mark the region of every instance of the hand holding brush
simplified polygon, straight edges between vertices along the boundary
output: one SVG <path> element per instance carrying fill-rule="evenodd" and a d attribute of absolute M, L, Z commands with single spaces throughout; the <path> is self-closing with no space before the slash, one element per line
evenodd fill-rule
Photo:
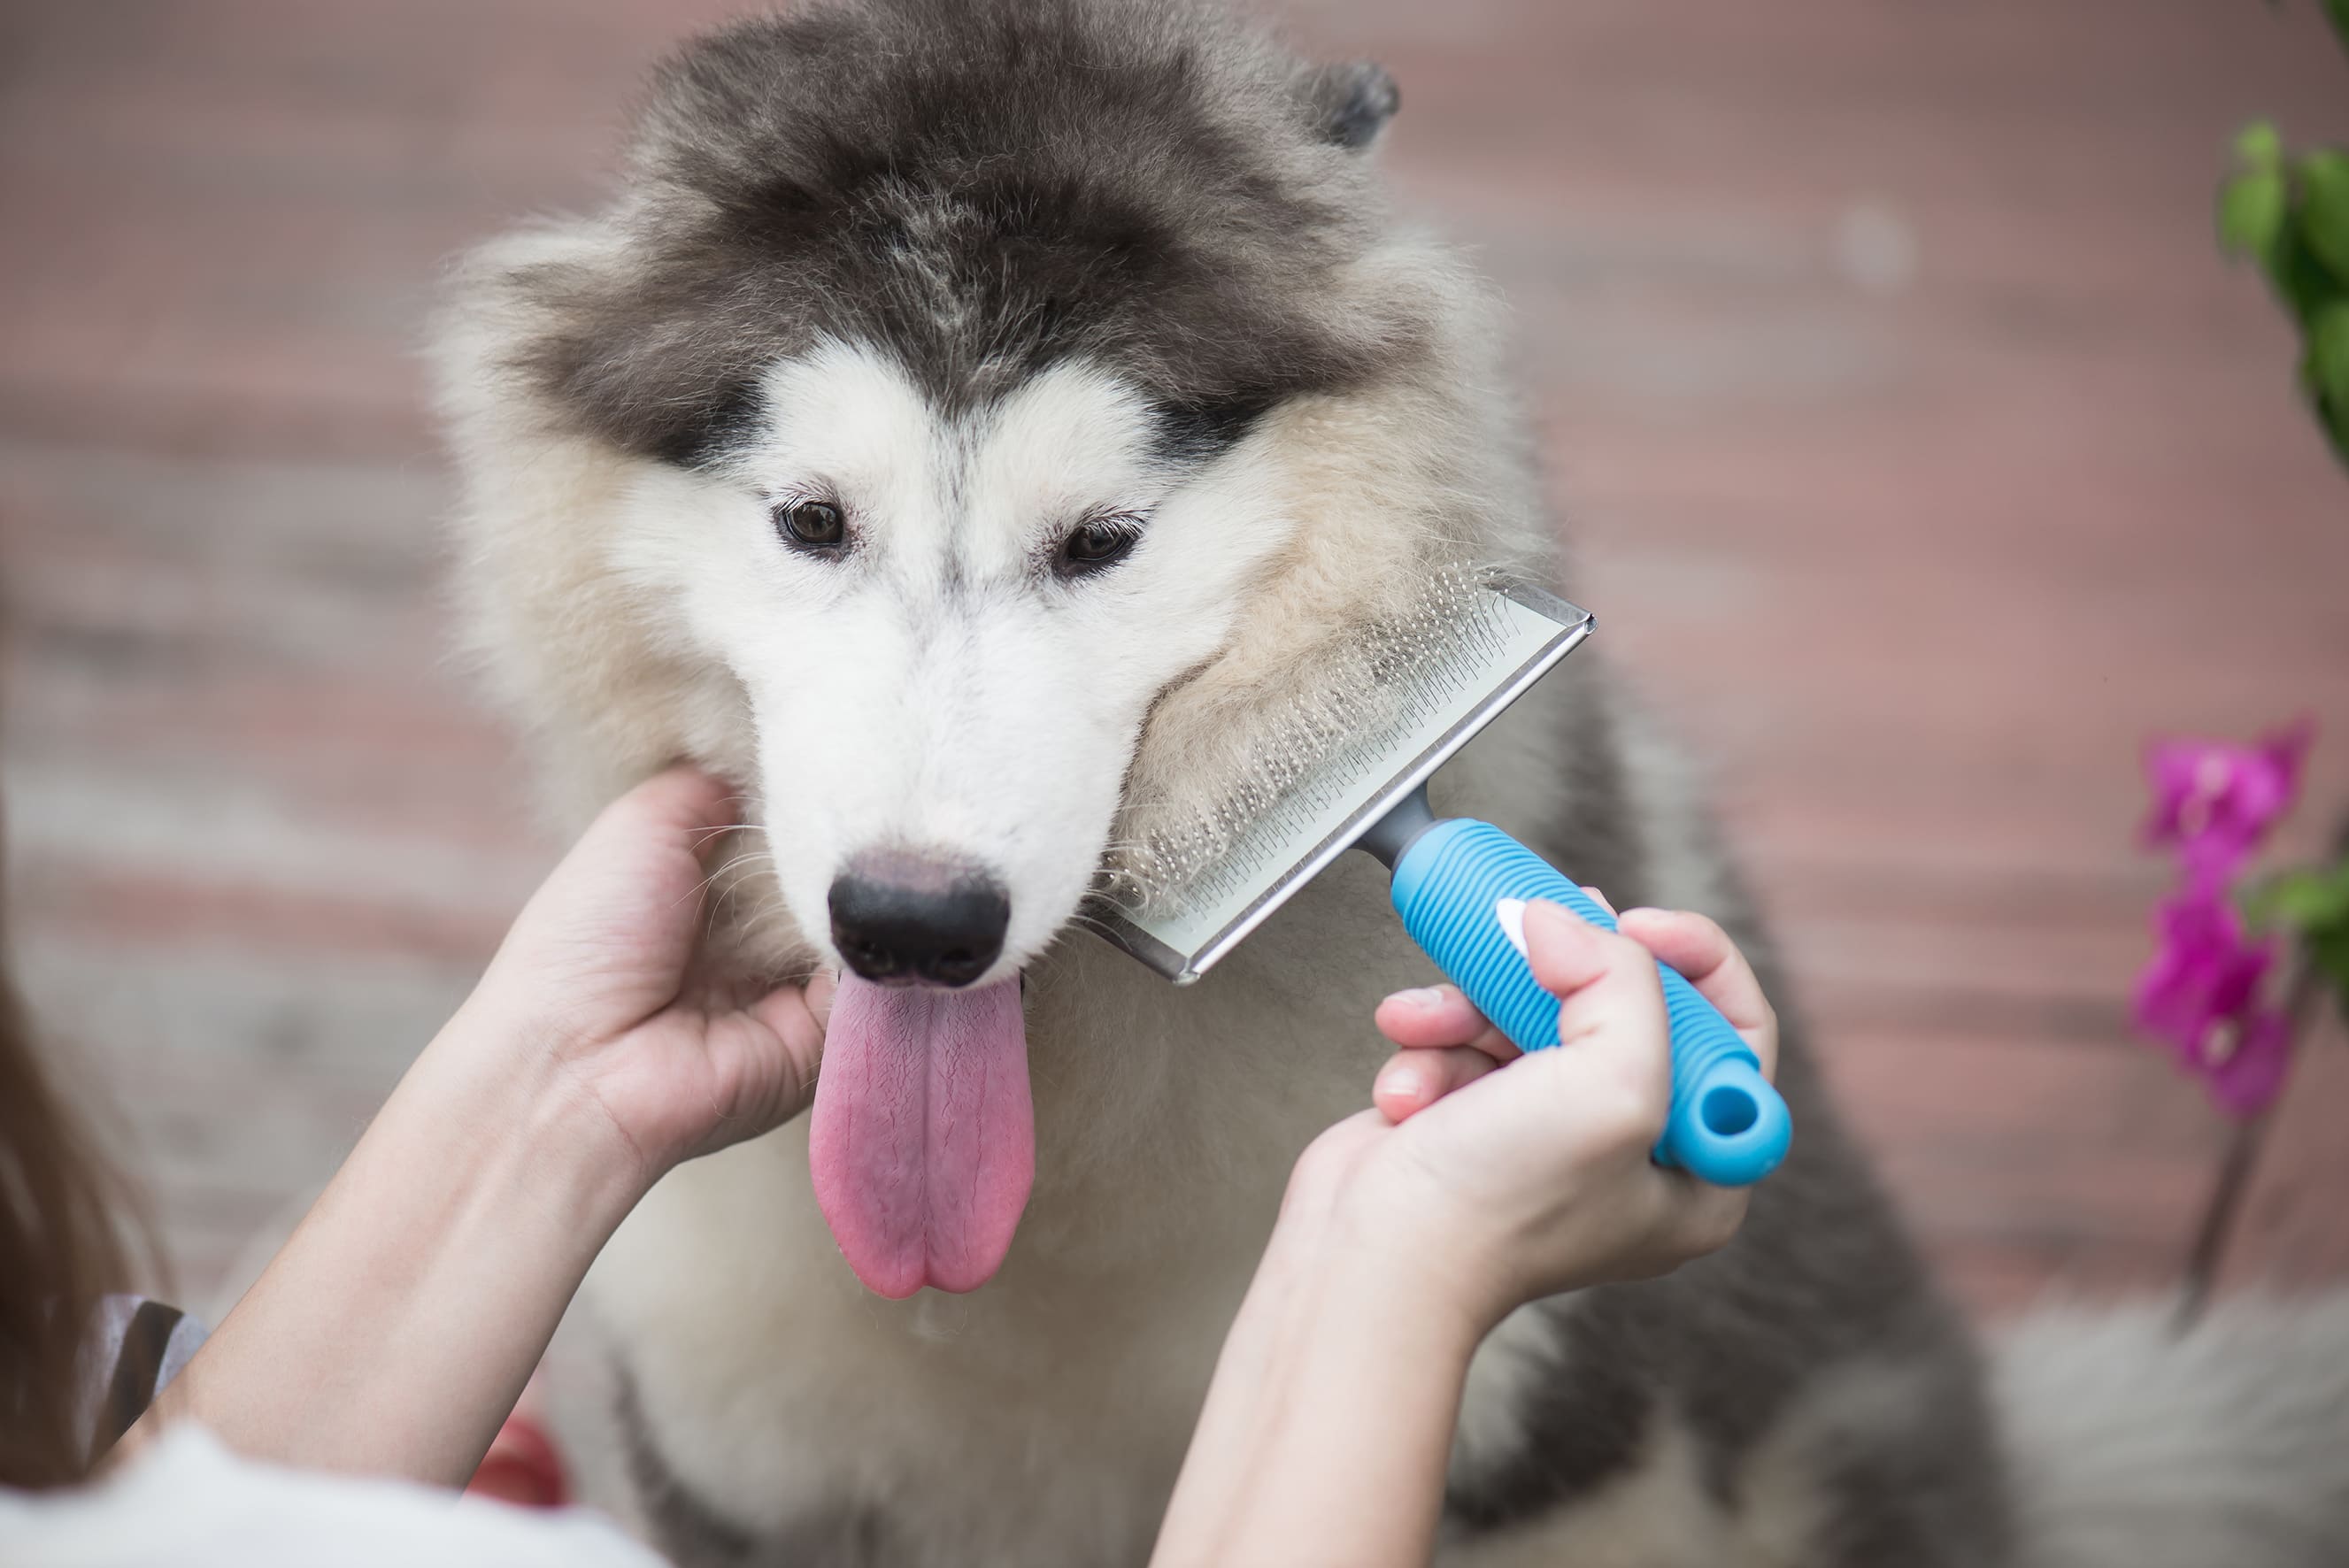
<path fill-rule="evenodd" d="M 1554 1004 L 1559 1048 L 1523 1053 L 1451 985 L 1397 993 L 1378 1008 L 1377 1026 L 1399 1048 L 1373 1081 L 1374 1106 L 1330 1128 L 1299 1158 L 1268 1251 L 1226 1344 L 1153 1561 L 1156 1568 L 1234 1562 L 1340 1563 L 1371 1568 L 1427 1562 L 1441 1506 L 1447 1453 L 1471 1356 L 1495 1325 L 1527 1300 L 1601 1284 L 1657 1275 L 1727 1243 L 1743 1221 L 1750 1191 L 1715 1186 L 1650 1158 L 1672 1107 L 1670 1023 L 1657 965 L 1670 965 L 1736 1028 L 1764 1078 L 1775 1067 L 1776 1021 L 1750 968 L 1717 924 L 1699 915 L 1641 909 L 1625 914 L 1619 934 L 1544 902 L 1524 912 L 1527 963 Z"/>

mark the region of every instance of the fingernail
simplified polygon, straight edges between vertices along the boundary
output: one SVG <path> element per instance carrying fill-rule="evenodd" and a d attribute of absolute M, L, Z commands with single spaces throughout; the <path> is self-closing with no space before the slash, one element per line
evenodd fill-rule
<path fill-rule="evenodd" d="M 1537 901 L 1527 905 L 1526 917 L 1528 923 L 1537 920 L 1547 924 L 1555 932 L 1587 931 L 1595 929 L 1576 912 L 1568 906 L 1548 901 Z"/>
<path fill-rule="evenodd" d="M 1596 885 L 1583 885 L 1582 892 L 1613 916 L 1619 913 L 1604 892 Z"/>
<path fill-rule="evenodd" d="M 1381 1087 L 1383 1093 L 1389 1097 L 1416 1099 L 1422 1096 L 1425 1088 L 1425 1081 L 1417 1074 L 1408 1070 L 1397 1070 L 1387 1075 Z"/>
<path fill-rule="evenodd" d="M 1413 1010 L 1429 1010 L 1441 1006 L 1444 999 L 1443 991 L 1433 987 L 1414 987 L 1399 991 L 1391 995 L 1387 1000 Z"/>

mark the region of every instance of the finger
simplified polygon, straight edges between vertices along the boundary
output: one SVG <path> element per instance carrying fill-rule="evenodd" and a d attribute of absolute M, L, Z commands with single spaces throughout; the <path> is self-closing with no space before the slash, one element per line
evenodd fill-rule
<path fill-rule="evenodd" d="M 1619 998 L 1655 989 L 1661 1007 L 1661 989 L 1655 985 L 1653 958 L 1640 944 L 1590 923 L 1563 906 L 1541 901 L 1527 904 L 1524 923 L 1528 963 L 1537 982 L 1569 1006 L 1578 995 L 1596 989 L 1601 992 L 1597 1009 L 1587 1009 L 1595 1021 Z"/>
<path fill-rule="evenodd" d="M 1690 981 L 1754 1047 L 1765 1078 L 1775 1071 L 1777 1016 L 1747 960 L 1718 923 L 1704 915 L 1690 912 L 1635 908 L 1621 916 L 1620 930 Z"/>
<path fill-rule="evenodd" d="M 648 831 L 676 837 L 692 855 L 699 872 L 724 875 L 730 851 L 741 839 L 744 795 L 730 783 L 690 764 L 681 764 L 656 776 L 640 788 L 655 790 L 651 807 L 658 814 L 648 825 Z"/>
<path fill-rule="evenodd" d="M 1455 987 L 1446 985 L 1397 992 L 1381 1002 L 1373 1016 L 1376 1026 L 1392 1044 L 1408 1048 L 1440 1048 L 1469 1046 L 1499 1061 L 1516 1056 L 1516 1048 Z"/>
<path fill-rule="evenodd" d="M 1673 1191 L 1670 1201 L 1671 1216 L 1666 1233 L 1667 1244 L 1684 1261 L 1719 1249 L 1735 1236 L 1747 1212 L 1751 1189 L 1729 1189 L 1713 1186 L 1683 1171 L 1665 1171 Z"/>
<path fill-rule="evenodd" d="M 510 949 L 547 941 L 593 944 L 634 934 L 653 942 L 666 963 L 681 966 L 693 937 L 703 872 L 694 844 L 724 797 L 724 785 L 697 769 L 675 767 L 643 781 L 606 806 L 563 858 L 519 916 L 507 942 Z"/>
<path fill-rule="evenodd" d="M 1500 1065 L 1492 1056 L 1472 1047 L 1406 1049 L 1391 1057 L 1373 1081 L 1373 1102 L 1391 1122 L 1399 1123 L 1445 1096 L 1491 1072 Z"/>
<path fill-rule="evenodd" d="M 1641 1174 L 1621 1176 L 1612 1196 L 1613 1212 L 1620 1226 L 1619 1249 L 1609 1277 L 1631 1280 L 1659 1277 L 1725 1245 L 1736 1233 L 1747 1211 L 1745 1192 L 1710 1187 L 1680 1171 L 1647 1165 Z"/>
<path fill-rule="evenodd" d="M 1736 1027 L 1759 1028 L 1772 1020 L 1772 1010 L 1749 964 L 1716 921 L 1692 912 L 1642 908 L 1626 912 L 1620 918 L 1620 930 L 1690 980 Z"/>
<path fill-rule="evenodd" d="M 1539 985 L 1561 999 L 1599 980 L 1608 972 L 1608 956 L 1603 944 L 1606 934 L 1566 907 L 1545 900 L 1527 903 L 1522 926 L 1528 965 Z"/>
<path fill-rule="evenodd" d="M 1604 892 L 1598 886 L 1584 884 L 1581 889 L 1583 892 L 1604 909 L 1611 917 L 1619 913 Z"/>
<path fill-rule="evenodd" d="M 1529 961 L 1537 980 L 1560 997 L 1558 1039 L 1588 1062 L 1585 1070 L 1609 1077 L 1634 1098 L 1629 1109 L 1640 1119 L 1661 1119 L 1670 1095 L 1669 1027 L 1655 960 L 1643 946 L 1622 936 L 1600 930 L 1557 905 L 1537 902 L 1527 906 L 1525 923 Z"/>
<path fill-rule="evenodd" d="M 781 1124 L 804 1111 L 812 1101 L 824 1041 L 824 1018 L 814 1004 L 819 1001 L 828 1014 L 829 995 L 817 996 L 815 984 L 782 986 L 745 1009 L 746 1017 L 759 1026 L 745 1033 L 750 1047 L 768 1059 L 745 1065 L 744 1081 L 762 1082 L 771 1087 L 760 1109 L 764 1129 Z"/>
<path fill-rule="evenodd" d="M 630 892 L 669 904 L 700 885 L 704 876 L 698 851 L 726 796 L 726 787 L 713 777 L 689 767 L 676 767 L 647 779 L 605 807 L 560 862 L 525 914 L 566 923 L 584 911 L 602 908 L 616 899 L 631 903 Z"/>
<path fill-rule="evenodd" d="M 606 807 L 589 833 L 590 838 L 608 829 L 665 841 L 682 843 L 698 853 L 710 829 L 724 821 L 724 809 L 731 795 L 725 782 L 692 765 L 679 764 L 647 778 Z"/>

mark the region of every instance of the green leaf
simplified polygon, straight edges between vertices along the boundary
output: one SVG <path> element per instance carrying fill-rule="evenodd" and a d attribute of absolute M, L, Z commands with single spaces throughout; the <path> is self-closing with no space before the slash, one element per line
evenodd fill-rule
<path fill-rule="evenodd" d="M 2307 372 L 2312 389 L 2322 397 L 2328 408 L 2349 408 L 2349 302 L 2335 298 L 2321 309 L 2310 325 L 2307 352 Z"/>
<path fill-rule="evenodd" d="M 2271 256 L 2288 211 L 2289 197 L 2285 178 L 2278 169 L 2251 170 L 2230 178 L 2220 188 L 2217 225 L 2223 248 L 2233 254 L 2255 256 L 2264 261 Z"/>
<path fill-rule="evenodd" d="M 2337 280 L 2349 281 L 2349 154 L 2328 149 L 2306 154 L 2299 162 L 2297 171 L 2300 197 L 2294 217 L 2310 249 Z"/>
<path fill-rule="evenodd" d="M 2342 294 L 2342 286 L 2313 253 L 2301 225 L 2287 222 L 2279 232 L 2271 253 L 2262 259 L 2271 284 L 2304 335 L 2325 306 Z"/>
<path fill-rule="evenodd" d="M 2335 457 L 2345 467 L 2349 467 L 2349 402 L 2342 402 L 2320 396 L 2315 402 L 2315 412 Z"/>
<path fill-rule="evenodd" d="M 2349 0 L 2324 0 L 2324 9 L 2337 38 L 2345 50 L 2349 50 Z"/>
<path fill-rule="evenodd" d="M 2349 1021 L 2349 927 L 2337 927 L 2306 940 L 2304 950 L 2307 961 L 2331 983 L 2342 1017 Z"/>
<path fill-rule="evenodd" d="M 2257 927 L 2281 926 L 2293 933 L 2306 962 L 2330 983 L 2345 1020 L 2349 1018 L 2349 855 L 2331 865 L 2305 867 L 2275 876 L 2245 895 L 2246 913 Z"/>
<path fill-rule="evenodd" d="M 2253 919 L 2260 924 L 2281 924 L 2302 933 L 2321 932 L 2338 926 L 2349 932 L 2349 858 L 2334 865 L 2297 869 L 2274 877 L 2253 891 L 2247 902 Z"/>
<path fill-rule="evenodd" d="M 2279 131 L 2271 122 L 2263 119 L 2251 122 L 2238 133 L 2233 144 L 2234 154 L 2239 161 L 2250 170 L 2273 169 L 2280 165 L 2282 155 L 2282 141 Z"/>

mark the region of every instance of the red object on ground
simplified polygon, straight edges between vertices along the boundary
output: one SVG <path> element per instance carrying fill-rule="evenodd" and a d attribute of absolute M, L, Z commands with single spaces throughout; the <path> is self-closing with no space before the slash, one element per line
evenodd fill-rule
<path fill-rule="evenodd" d="M 543 1428 L 529 1416 L 519 1412 L 507 1418 L 466 1489 L 468 1495 L 484 1496 L 522 1506 L 549 1508 L 564 1505 L 569 1500 L 567 1480 L 559 1454 Z"/>

